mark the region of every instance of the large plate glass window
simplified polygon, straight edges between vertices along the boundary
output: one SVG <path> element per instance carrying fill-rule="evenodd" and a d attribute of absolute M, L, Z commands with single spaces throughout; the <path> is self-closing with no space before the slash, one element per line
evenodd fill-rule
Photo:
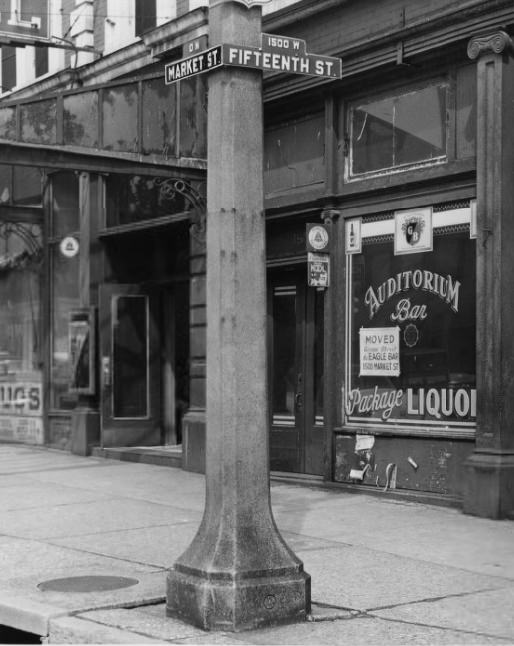
<path fill-rule="evenodd" d="M 343 416 L 346 424 L 360 429 L 372 427 L 386 431 L 432 434 L 449 433 L 472 436 L 476 421 L 475 318 L 475 241 L 470 233 L 471 207 L 469 202 L 403 211 L 347 221 L 347 318 L 346 371 L 343 392 Z"/>
<path fill-rule="evenodd" d="M 414 165 L 440 163 L 446 161 L 447 119 L 446 115 L 448 84 L 439 82 L 390 95 L 354 103 L 349 110 L 350 145 L 349 166 L 347 173 L 349 179 L 369 176 L 408 168 Z"/>

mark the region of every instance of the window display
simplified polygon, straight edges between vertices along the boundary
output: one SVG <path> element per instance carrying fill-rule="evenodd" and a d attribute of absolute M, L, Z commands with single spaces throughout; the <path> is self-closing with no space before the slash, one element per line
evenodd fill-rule
<path fill-rule="evenodd" d="M 475 240 L 470 237 L 470 201 L 461 204 L 396 212 L 347 222 L 347 350 L 345 384 L 343 390 L 343 418 L 349 426 L 407 429 L 427 433 L 450 429 L 458 433 L 472 433 L 476 418 L 475 337 Z M 349 230 L 358 232 L 361 241 L 349 240 Z"/>

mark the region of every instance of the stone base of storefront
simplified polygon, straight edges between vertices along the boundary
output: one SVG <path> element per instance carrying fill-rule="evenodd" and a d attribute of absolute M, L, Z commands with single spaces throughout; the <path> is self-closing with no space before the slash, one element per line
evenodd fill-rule
<path fill-rule="evenodd" d="M 71 432 L 71 452 L 77 455 L 86 456 L 90 455 L 92 446 L 98 445 L 100 438 L 100 413 L 90 408 L 78 408 L 73 411 L 71 423 L 72 427 Z"/>
<path fill-rule="evenodd" d="M 476 451 L 465 463 L 465 473 L 463 511 L 468 514 L 495 519 L 514 517 L 514 453 L 488 453 Z"/>

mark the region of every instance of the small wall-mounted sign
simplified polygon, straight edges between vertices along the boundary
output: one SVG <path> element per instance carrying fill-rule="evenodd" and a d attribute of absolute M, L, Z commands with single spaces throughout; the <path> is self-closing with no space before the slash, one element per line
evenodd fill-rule
<path fill-rule="evenodd" d="M 396 377 L 400 375 L 400 339 L 399 335 L 400 329 L 397 325 L 396 327 L 366 328 L 359 329 L 360 337 L 360 376 L 375 376 Z"/>
<path fill-rule="evenodd" d="M 361 226 L 362 222 L 361 218 L 353 218 L 345 221 L 345 250 L 347 254 L 356 254 L 362 252 L 362 245 Z"/>
<path fill-rule="evenodd" d="M 395 226 L 394 251 L 395 255 L 433 251 L 432 207 L 395 212 Z"/>
<path fill-rule="evenodd" d="M 321 253 L 329 253 L 330 249 L 330 239 L 329 232 L 326 226 L 319 224 L 308 223 L 306 226 L 306 246 L 308 252 Z"/>
<path fill-rule="evenodd" d="M 308 285 L 312 287 L 325 288 L 329 287 L 330 283 L 330 258 L 328 254 L 324 253 L 316 253 L 308 252 Z"/>
<path fill-rule="evenodd" d="M 62 255 L 68 258 L 73 258 L 78 254 L 80 246 L 78 241 L 75 237 L 71 236 L 67 236 L 62 239 L 59 245 L 59 248 Z"/>
<path fill-rule="evenodd" d="M 470 201 L 470 239 L 477 239 L 477 202 L 475 198 Z"/>

